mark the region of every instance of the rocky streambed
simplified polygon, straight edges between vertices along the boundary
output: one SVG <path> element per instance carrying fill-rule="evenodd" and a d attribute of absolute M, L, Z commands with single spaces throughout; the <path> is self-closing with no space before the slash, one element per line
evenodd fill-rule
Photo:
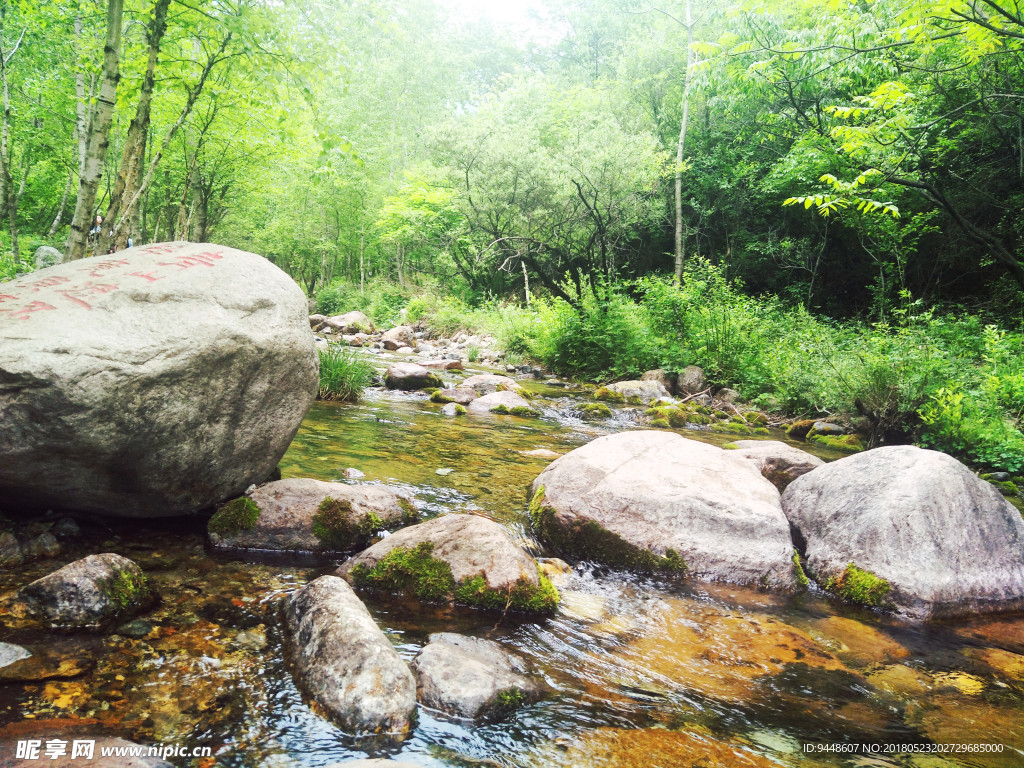
<path fill-rule="evenodd" d="M 401 660 L 440 677 L 454 674 L 441 651 L 467 637 L 494 642 L 534 681 L 529 695 L 474 720 L 446 705 L 443 693 L 421 691 L 406 738 L 350 736 L 298 687 L 288 657 L 287 603 L 301 588 L 337 569 L 330 556 L 312 557 L 300 565 L 220 553 L 211 547 L 204 517 L 171 520 L 39 522 L 33 534 L 50 533 L 57 545 L 18 566 L 0 570 L 0 592 L 9 592 L 86 555 L 114 551 L 138 563 L 156 600 L 100 633 L 59 633 L 23 628 L 6 614 L 0 641 L 26 649 L 32 656 L 12 661 L 12 646 L 0 645 L 0 737 L 4 747 L 28 734 L 111 734 L 144 743 L 163 742 L 211 747 L 212 758 L 171 760 L 178 766 L 323 766 L 370 756 L 425 766 L 916 766 L 1015 766 L 1024 763 L 1024 618 L 1008 614 L 924 622 L 901 619 L 839 600 L 814 587 L 807 593 L 705 582 L 659 571 L 645 575 L 603 566 L 541 563 L 561 595 L 554 614 L 542 616 L 421 605 L 413 600 L 363 599 L 370 616 Z M 536 415 L 475 413 L 449 418 L 424 394 L 373 388 L 359 404 L 314 403 L 280 466 L 283 475 L 361 487 L 387 485 L 412 501 L 421 520 L 453 513 L 480 513 L 497 522 L 532 556 L 550 555 L 534 537 L 527 489 L 555 457 L 599 438 L 638 427 L 643 408 L 611 403 L 611 417 L 588 421 L 580 409 L 592 394 L 522 381 Z M 664 431 L 723 445 L 736 435 L 668 428 Z"/>

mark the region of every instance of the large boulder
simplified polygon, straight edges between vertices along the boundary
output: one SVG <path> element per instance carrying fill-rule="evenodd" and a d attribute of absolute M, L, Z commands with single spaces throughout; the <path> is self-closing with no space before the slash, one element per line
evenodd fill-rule
<path fill-rule="evenodd" d="M 771 482 L 781 493 L 795 479 L 826 463 L 823 460 L 807 452 L 780 441 L 764 440 L 741 440 L 726 444 L 724 448 L 735 450 L 736 454 L 753 462 L 763 476 Z"/>
<path fill-rule="evenodd" d="M 807 572 L 819 583 L 850 599 L 891 608 L 910 617 L 925 618 L 1024 608 L 1024 521 L 1018 511 L 990 484 L 978 478 L 959 462 L 946 454 L 910 446 L 889 446 L 872 450 L 821 466 L 791 483 L 781 500 L 799 546 L 804 549 Z"/>
<path fill-rule="evenodd" d="M 522 659 L 507 652 L 496 642 L 479 638 L 467 637 L 452 633 L 436 633 L 429 636 L 429 642 L 414 659 L 411 666 L 417 678 L 418 696 L 421 703 L 429 707 L 464 718 L 473 719 L 490 715 L 506 714 L 520 705 L 537 699 L 543 692 L 543 686 L 529 674 L 530 670 Z"/>
<path fill-rule="evenodd" d="M 530 514 L 539 537 L 567 556 L 644 570 L 685 571 L 698 579 L 755 584 L 787 589 L 796 586 L 792 541 L 776 488 L 747 460 L 731 452 L 672 433 L 644 430 L 603 436 L 555 460 L 532 482 Z"/>
<path fill-rule="evenodd" d="M 445 386 L 442 379 L 433 371 L 415 363 L 395 363 L 388 368 L 384 377 L 385 384 L 388 389 L 415 390 L 427 388 L 436 388 Z"/>
<path fill-rule="evenodd" d="M 409 732 L 415 714 L 416 702 L 415 680 L 408 667 L 374 621 L 365 607 L 344 580 L 327 574 L 311 582 L 294 594 L 287 602 L 285 612 L 291 659 L 297 682 L 343 729 L 354 734 L 387 734 L 402 736 Z"/>
<path fill-rule="evenodd" d="M 314 552 L 348 552 L 366 546 L 374 534 L 415 521 L 417 513 L 409 497 L 383 485 L 353 485 L 320 481 L 308 478 L 292 478 L 266 483 L 244 496 L 229 502 L 214 514 L 207 525 L 214 547 L 229 550 L 258 550 Z"/>
<path fill-rule="evenodd" d="M 327 317 L 322 322 L 322 326 L 328 327 L 335 331 L 345 334 L 370 333 L 374 330 L 373 324 L 370 320 L 363 312 L 357 311 L 353 311 L 337 316 Z"/>
<path fill-rule="evenodd" d="M 77 560 L 21 588 L 8 599 L 8 610 L 16 617 L 31 620 L 51 629 L 66 630 L 93 630 L 102 628 L 142 608 L 151 599 L 145 575 L 133 561 L 114 553 L 104 553 Z"/>
<path fill-rule="evenodd" d="M 33 262 L 37 270 L 44 269 L 64 262 L 64 256 L 63 252 L 50 246 L 38 246 L 33 256 Z"/>
<path fill-rule="evenodd" d="M 172 516 L 207 508 L 268 477 L 287 448 L 314 399 L 318 382 L 318 365 L 305 296 L 290 277 L 261 256 L 210 244 L 173 243 L 138 247 L 107 256 L 66 263 L 4 283 L 0 293 L 0 496 L 8 507 L 65 508 L 129 517 Z"/>
<path fill-rule="evenodd" d="M 464 379 L 458 386 L 462 388 L 468 388 L 472 389 L 482 396 L 501 391 L 520 393 L 522 388 L 515 380 L 509 377 L 493 374 L 477 374 Z"/>
<path fill-rule="evenodd" d="M 520 395 L 511 391 L 496 391 L 471 400 L 468 404 L 468 411 L 476 413 L 492 413 L 528 416 L 536 414 L 529 402 Z"/>
<path fill-rule="evenodd" d="M 416 343 L 414 329 L 409 326 L 402 325 L 391 329 L 382 334 L 381 339 L 384 348 L 392 351 L 397 350 L 403 347 L 414 347 Z"/>
<path fill-rule="evenodd" d="M 409 596 L 426 603 L 451 604 L 455 603 L 487 609 L 507 609 L 535 613 L 551 613 L 557 605 L 558 596 L 552 585 L 541 575 L 534 559 L 514 541 L 501 525 L 483 517 L 466 514 L 450 514 L 399 530 L 348 561 L 337 572 L 360 590 Z"/>
<path fill-rule="evenodd" d="M 692 395 L 700 393 L 707 389 L 708 385 L 703 369 L 698 366 L 692 365 L 684 368 L 682 372 L 678 374 L 676 381 L 676 391 L 681 395 Z"/>
<path fill-rule="evenodd" d="M 607 384 L 606 389 L 621 395 L 626 402 L 632 404 L 646 404 L 659 399 L 668 398 L 670 394 L 666 388 L 660 381 L 652 379 L 632 380 Z"/>

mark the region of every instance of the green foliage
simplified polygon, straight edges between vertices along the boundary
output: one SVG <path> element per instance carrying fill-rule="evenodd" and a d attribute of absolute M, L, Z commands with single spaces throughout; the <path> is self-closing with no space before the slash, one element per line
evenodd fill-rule
<path fill-rule="evenodd" d="M 260 510 L 253 500 L 247 496 L 242 496 L 226 503 L 218 509 L 210 519 L 207 526 L 209 532 L 224 537 L 229 537 L 254 528 L 260 515 Z"/>
<path fill-rule="evenodd" d="M 860 569 L 851 562 L 840 576 L 829 578 L 824 586 L 826 590 L 837 594 L 845 600 L 869 607 L 877 607 L 882 606 L 891 589 L 890 583 L 867 570 Z"/>
<path fill-rule="evenodd" d="M 351 348 L 343 345 L 332 344 L 325 348 L 318 349 L 320 368 L 319 398 L 325 400 L 356 401 L 364 390 L 374 379 L 375 371 L 372 365 Z"/>
<path fill-rule="evenodd" d="M 112 600 L 122 611 L 138 601 L 148 592 L 148 581 L 146 575 L 140 571 L 137 575 L 133 570 L 123 569 L 118 571 L 109 584 L 108 590 Z"/>
<path fill-rule="evenodd" d="M 498 709 L 504 712 L 511 712 L 521 707 L 525 700 L 525 695 L 520 689 L 514 688 L 507 688 L 497 692 L 495 698 Z"/>
<path fill-rule="evenodd" d="M 316 309 L 318 313 L 331 316 L 357 310 L 365 313 L 377 326 L 386 327 L 397 325 L 402 318 L 401 312 L 410 301 L 410 292 L 401 286 L 385 281 L 374 281 L 361 290 L 358 282 L 352 283 L 338 279 L 319 291 L 316 298 Z"/>

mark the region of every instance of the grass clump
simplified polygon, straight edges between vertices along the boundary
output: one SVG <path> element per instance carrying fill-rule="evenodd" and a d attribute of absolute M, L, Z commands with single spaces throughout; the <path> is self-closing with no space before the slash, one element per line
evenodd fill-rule
<path fill-rule="evenodd" d="M 137 602 L 148 592 L 148 580 L 144 573 L 124 569 L 117 572 L 108 587 L 109 593 L 113 602 L 122 610 Z"/>
<path fill-rule="evenodd" d="M 516 688 L 509 688 L 498 691 L 495 697 L 496 707 L 500 712 L 510 712 L 515 710 L 522 706 L 525 701 L 525 696 L 523 692 Z"/>
<path fill-rule="evenodd" d="M 260 515 L 260 509 L 248 496 L 242 496 L 226 503 L 208 520 L 208 532 L 224 537 L 228 537 L 251 530 L 255 527 Z"/>
<path fill-rule="evenodd" d="M 320 380 L 317 397 L 322 400 L 356 401 L 364 390 L 374 380 L 375 372 L 371 364 L 359 357 L 357 353 L 348 347 L 333 344 L 318 350 L 320 367 Z"/>
<path fill-rule="evenodd" d="M 889 582 L 866 570 L 860 569 L 851 562 L 840 576 L 829 578 L 824 586 L 826 590 L 834 593 L 851 602 L 870 607 L 880 607 L 891 590 L 891 586 Z"/>

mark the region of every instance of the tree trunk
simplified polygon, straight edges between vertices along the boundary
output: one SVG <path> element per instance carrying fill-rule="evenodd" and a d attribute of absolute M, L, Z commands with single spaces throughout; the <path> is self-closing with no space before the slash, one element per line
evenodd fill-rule
<path fill-rule="evenodd" d="M 103 220 L 109 224 L 99 238 L 97 251 L 105 254 L 112 243 L 121 248 L 126 244 L 127 232 L 123 230 L 112 238 L 111 228 L 120 215 L 122 204 L 125 198 L 131 199 L 140 181 L 150 120 L 156 67 L 161 43 L 167 26 L 167 16 L 170 0 L 157 0 L 148 31 L 148 59 L 134 118 L 130 124 L 106 214 Z"/>
<path fill-rule="evenodd" d="M 676 165 L 674 178 L 675 186 L 674 192 L 675 202 L 675 276 L 676 283 L 681 285 L 684 259 L 684 248 L 682 205 L 682 180 L 684 149 L 688 123 L 689 99 L 692 71 L 691 55 L 693 22 L 691 15 L 690 0 L 686 0 L 685 11 L 686 43 L 686 69 L 684 81 L 684 91 L 682 103 L 682 114 L 676 154 Z"/>
<path fill-rule="evenodd" d="M 102 176 L 119 79 L 119 58 L 123 9 L 123 0 L 108 0 L 107 27 L 104 51 L 103 76 L 94 116 L 89 126 L 86 157 L 74 214 L 65 250 L 65 260 L 81 259 L 86 255 L 88 236 L 91 226 L 97 190 Z"/>
<path fill-rule="evenodd" d="M 52 238 L 56 233 L 60 226 L 67 203 L 74 178 L 74 171 L 69 171 L 68 177 L 63 194 L 53 221 L 47 232 L 46 238 Z"/>

